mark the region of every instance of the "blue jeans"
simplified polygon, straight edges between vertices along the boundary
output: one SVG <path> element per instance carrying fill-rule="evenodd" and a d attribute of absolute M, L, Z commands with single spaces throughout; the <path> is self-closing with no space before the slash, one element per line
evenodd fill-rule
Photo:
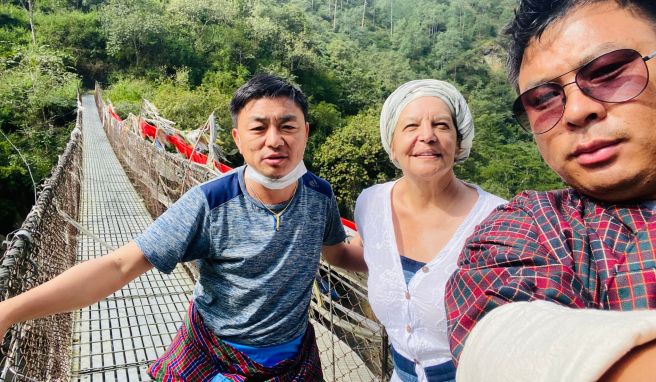
<path fill-rule="evenodd" d="M 424 369 L 427 378 L 429 382 L 455 382 L 456 369 L 453 361 L 448 361 L 444 363 L 428 367 Z M 415 372 L 415 363 L 402 356 L 391 347 L 392 357 L 396 372 L 399 378 L 404 382 L 418 382 L 418 378 Z"/>

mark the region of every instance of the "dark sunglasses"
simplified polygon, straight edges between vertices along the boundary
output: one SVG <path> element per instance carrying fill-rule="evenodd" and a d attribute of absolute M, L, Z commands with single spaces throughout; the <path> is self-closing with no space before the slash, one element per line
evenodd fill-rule
<path fill-rule="evenodd" d="M 596 100 L 607 103 L 620 103 L 628 101 L 640 95 L 647 85 L 649 78 L 649 71 L 645 62 L 656 56 L 656 51 L 644 57 L 637 51 L 630 49 L 620 49 L 602 55 L 581 66 L 555 78 L 550 81 L 527 90 L 520 95 L 513 104 L 513 115 L 523 129 L 536 135 L 545 133 L 552 129 L 560 120 L 563 116 L 567 99 L 564 88 L 575 83 L 583 93 Z M 575 81 L 562 85 L 552 81 L 576 70 Z"/>

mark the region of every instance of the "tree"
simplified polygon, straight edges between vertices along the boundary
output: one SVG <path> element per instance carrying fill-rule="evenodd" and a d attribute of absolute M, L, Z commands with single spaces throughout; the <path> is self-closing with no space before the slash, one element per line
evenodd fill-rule
<path fill-rule="evenodd" d="M 563 188 L 564 184 L 556 174 L 548 168 L 541 158 L 535 145 L 520 143 L 512 143 L 491 149 L 486 153 L 488 157 L 484 163 L 480 163 L 478 184 L 486 190 L 506 198 L 510 198 L 519 192 L 529 189 L 538 190 L 546 190 Z"/>
<path fill-rule="evenodd" d="M 141 97 L 154 101 L 164 116 L 178 122 L 179 127 L 194 128 L 216 109 L 218 123 L 226 130 L 218 137 L 228 153 L 232 152 L 228 99 L 252 74 L 265 71 L 276 73 L 298 84 L 309 97 L 309 116 L 312 132 L 305 157 L 309 167 L 331 180 L 345 215 L 350 216 L 355 200 L 362 188 L 397 175 L 379 144 L 377 111 L 385 98 L 404 81 L 432 77 L 452 82 L 466 95 L 474 116 L 477 134 L 471 158 L 455 170 L 459 176 L 507 196 L 523 188 L 545 188 L 563 185 L 540 159 L 530 135 L 518 129 L 509 112 L 515 94 L 503 75 L 504 44 L 499 31 L 511 17 L 517 0 L 360 0 L 207 0 L 199 2 L 180 0 L 7 0 L 0 2 L 0 121 L 2 130 L 26 152 L 31 165 L 46 170 L 59 144 L 59 133 L 74 115 L 75 69 L 89 87 L 96 78 L 112 85 L 107 94 L 120 113 L 139 112 Z M 0 194 L 25 192 L 28 185 L 20 163 L 6 144 L 0 144 L 1 183 L 24 188 L 1 189 Z M 32 5 L 36 45 L 32 40 L 28 5 Z M 42 155 L 34 147 L 35 142 L 45 142 Z M 239 156 L 233 155 L 231 165 L 241 164 Z"/>
<path fill-rule="evenodd" d="M 135 67 L 139 67 L 144 55 L 149 51 L 157 53 L 163 48 L 166 55 L 165 47 L 160 46 L 166 32 L 166 20 L 163 16 L 164 10 L 160 1 L 152 0 L 133 1 L 129 0 L 109 0 L 101 9 L 103 28 L 107 37 L 107 52 L 113 57 L 124 63 L 132 63 Z M 151 58 L 158 59 L 157 55 Z"/>
<path fill-rule="evenodd" d="M 32 42 L 35 46 L 36 42 L 36 37 L 34 23 L 33 9 L 34 10 L 33 4 L 33 0 L 26 0 L 26 5 L 24 2 L 24 5 L 26 8 L 28 12 Z"/>
<path fill-rule="evenodd" d="M 61 54 L 48 48 L 30 44 L 20 48 L 14 56 L 0 62 L 0 128 L 4 134 L 0 138 L 0 232 L 6 232 L 18 228 L 34 201 L 34 194 L 31 176 L 38 185 L 48 173 L 62 151 L 67 140 L 71 125 L 75 119 L 77 82 L 75 74 L 68 71 Z M 31 170 L 27 170 L 23 157 L 28 163 Z M 20 153 L 12 147 L 17 146 Z"/>
<path fill-rule="evenodd" d="M 83 12 L 75 10 L 65 12 L 60 11 L 40 15 L 37 25 L 40 30 L 39 41 L 63 52 L 70 58 L 70 65 L 75 67 L 77 73 L 82 77 L 84 85 L 88 88 L 92 88 L 95 81 L 104 82 L 112 68 L 106 53 L 106 41 L 101 24 L 100 15 L 97 11 Z"/>
<path fill-rule="evenodd" d="M 310 135 L 306 149 L 305 156 L 305 160 L 313 170 L 314 158 L 317 151 L 322 146 L 326 139 L 333 131 L 341 128 L 344 123 L 342 116 L 337 107 L 333 104 L 322 101 L 315 105 L 310 105 L 309 112 Z"/>
<path fill-rule="evenodd" d="M 29 22 L 27 14 L 24 9 L 14 6 L 0 3 L 0 42 L 0 58 L 4 59 L 9 58 L 14 56 L 22 46 L 27 46 L 30 42 L 30 35 L 27 31 L 29 30 Z"/>
<path fill-rule="evenodd" d="M 399 174 L 381 145 L 378 124 L 378 113 L 370 109 L 350 118 L 344 127 L 331 134 L 315 155 L 314 167 L 319 169 L 319 175 L 331 183 L 341 210 L 346 217 L 352 218 L 356 200 L 362 190 L 376 183 L 387 181 Z"/>
<path fill-rule="evenodd" d="M 253 15 L 247 18 L 251 36 L 257 43 L 259 50 L 257 54 L 261 59 L 257 66 L 261 68 L 269 68 L 280 69 L 292 78 L 296 72 L 312 68 L 315 64 L 315 58 L 318 54 L 312 46 L 312 40 L 311 28 L 303 10 L 294 4 L 290 4 L 282 7 L 268 7 L 263 5 L 255 8 Z M 254 71 L 260 71 L 257 67 Z"/>

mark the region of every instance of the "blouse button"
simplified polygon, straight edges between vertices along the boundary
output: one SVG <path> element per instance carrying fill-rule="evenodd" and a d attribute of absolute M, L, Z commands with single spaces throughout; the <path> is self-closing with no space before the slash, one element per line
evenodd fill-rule
<path fill-rule="evenodd" d="M 421 268 L 424 273 L 427 273 L 429 270 L 428 266 L 424 266 Z"/>
<path fill-rule="evenodd" d="M 409 324 L 407 324 L 406 327 L 406 331 L 409 333 L 413 332 L 412 331 L 412 326 Z"/>
<path fill-rule="evenodd" d="M 405 293 L 405 298 L 408 300 L 410 300 L 411 296 L 409 292 L 407 290 Z"/>
<path fill-rule="evenodd" d="M 413 360 L 415 364 L 419 364 L 419 362 L 416 358 L 414 359 Z"/>

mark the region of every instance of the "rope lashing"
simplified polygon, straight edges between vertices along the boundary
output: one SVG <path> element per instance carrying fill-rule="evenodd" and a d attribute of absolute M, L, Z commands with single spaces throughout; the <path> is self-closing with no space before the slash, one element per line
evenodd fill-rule
<path fill-rule="evenodd" d="M 8 243 L 7 245 L 8 249 L 0 267 L 0 295 L 3 294 L 8 286 L 10 271 L 15 265 L 18 258 L 30 253 L 33 243 L 33 236 L 28 230 L 21 229 L 9 234 L 4 243 Z M 34 272 L 37 266 L 34 262 L 28 259 L 33 267 L 32 271 Z"/>

